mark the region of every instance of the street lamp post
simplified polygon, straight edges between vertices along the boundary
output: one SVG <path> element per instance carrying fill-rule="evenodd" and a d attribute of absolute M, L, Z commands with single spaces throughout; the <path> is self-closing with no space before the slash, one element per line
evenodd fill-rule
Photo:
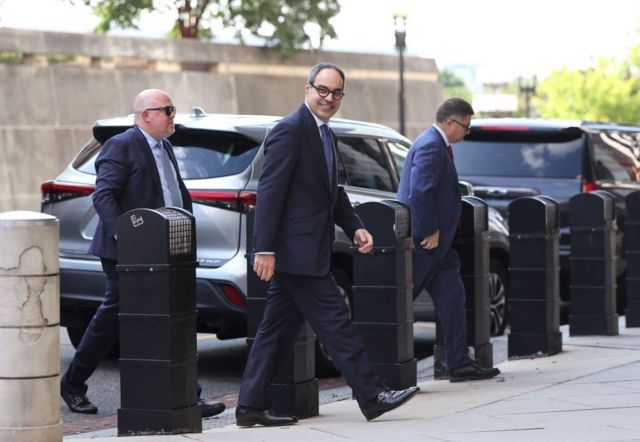
<path fill-rule="evenodd" d="M 404 60 L 403 56 L 406 45 L 406 21 L 407 17 L 406 13 L 397 12 L 393 14 L 395 30 L 395 45 L 398 50 L 399 56 L 399 117 L 400 133 L 405 135 L 405 100 L 404 77 Z"/>

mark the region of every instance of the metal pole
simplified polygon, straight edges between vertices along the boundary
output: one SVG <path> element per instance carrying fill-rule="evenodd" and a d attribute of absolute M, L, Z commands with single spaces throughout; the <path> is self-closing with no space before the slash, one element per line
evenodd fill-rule
<path fill-rule="evenodd" d="M 405 98 L 404 75 L 404 50 L 406 47 L 406 23 L 407 15 L 403 13 L 394 13 L 393 18 L 394 18 L 395 34 L 395 44 L 399 54 L 399 81 L 400 79 L 399 88 L 398 101 L 399 113 L 399 130 L 401 134 L 405 135 Z"/>
<path fill-rule="evenodd" d="M 405 99 L 404 76 L 404 59 L 403 55 L 404 51 L 404 47 L 399 47 L 399 72 L 400 78 L 399 101 L 399 110 L 400 132 L 402 135 L 406 135 L 405 128 Z"/>

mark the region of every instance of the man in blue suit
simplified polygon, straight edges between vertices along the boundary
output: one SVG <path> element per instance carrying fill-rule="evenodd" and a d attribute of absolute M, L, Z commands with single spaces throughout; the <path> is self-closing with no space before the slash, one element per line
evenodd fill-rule
<path fill-rule="evenodd" d="M 464 288 L 460 275 L 460 262 L 453 245 L 461 210 L 461 198 L 451 145 L 461 141 L 468 132 L 472 116 L 474 112 L 470 104 L 459 98 L 452 98 L 443 102 L 436 111 L 436 123 L 420 135 L 411 146 L 403 167 L 397 198 L 411 208 L 414 240 L 413 267 L 414 300 L 424 288 L 429 292 L 433 300 L 436 314 L 443 327 L 446 363 L 451 382 L 492 378 L 501 372 L 496 368 L 487 369 L 479 366 L 470 358 L 467 344 Z"/>
<path fill-rule="evenodd" d="M 121 214 L 136 208 L 181 207 L 192 212 L 191 199 L 182 179 L 171 145 L 166 138 L 175 133 L 174 120 L 176 110 L 169 96 L 161 90 L 149 89 L 138 93 L 133 105 L 135 126 L 122 133 L 111 138 L 105 143 L 95 163 L 97 173 L 95 190 L 92 196 L 94 207 L 100 218 L 88 253 L 101 257 L 102 267 L 107 279 L 104 299 L 87 327 L 70 365 L 61 378 L 61 396 L 72 412 L 90 414 L 97 413 L 97 408 L 86 396 L 87 388 L 86 381 L 118 340 L 119 287 L 116 269 L 117 262 L 116 221 Z M 224 403 L 212 404 L 198 398 L 203 418 L 224 412 Z"/>
<path fill-rule="evenodd" d="M 255 224 L 254 270 L 262 280 L 271 281 L 263 319 L 256 334 L 242 380 L 236 412 L 238 426 L 262 425 L 267 426 L 296 423 L 296 417 L 276 415 L 269 410 L 267 390 L 275 371 L 278 355 L 293 351 L 294 342 L 306 318 L 353 390 L 359 405 L 367 420 L 371 420 L 405 403 L 419 391 L 417 387 L 396 391 L 387 389 L 372 371 L 360 337 L 350 318 L 346 305 L 331 273 L 331 255 L 336 223 L 358 244 L 360 253 L 369 253 L 373 246 L 373 239 L 355 213 L 343 188 L 337 185 L 336 138 L 327 123 L 338 110 L 344 95 L 345 75 L 337 65 L 322 63 L 312 67 L 304 87 L 305 101 L 299 108 L 281 120 L 269 134 L 265 142 L 264 164 L 258 187 Z"/>

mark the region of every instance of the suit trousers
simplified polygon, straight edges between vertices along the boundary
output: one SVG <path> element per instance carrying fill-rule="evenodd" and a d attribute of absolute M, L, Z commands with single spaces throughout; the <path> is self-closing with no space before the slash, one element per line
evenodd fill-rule
<path fill-rule="evenodd" d="M 238 402 L 240 406 L 261 409 L 270 409 L 267 389 L 273 379 L 278 361 L 291 360 L 288 356 L 293 352 L 294 342 L 299 334 L 306 319 L 309 323 L 353 390 L 360 407 L 373 399 L 386 388 L 373 372 L 360 335 L 351 320 L 346 304 L 331 274 L 323 277 L 315 277 L 276 273 L 273 278 L 270 285 L 263 318 L 260 324 L 248 358 L 241 384 Z"/>
<path fill-rule="evenodd" d="M 438 256 L 439 249 L 433 253 L 413 252 L 414 300 L 423 289 L 427 290 L 433 301 L 437 317 L 441 322 L 444 334 L 444 340 L 446 364 L 448 371 L 472 363 L 467 344 L 465 301 L 464 287 L 460 275 L 460 262 L 456 251 L 451 248 L 442 257 Z"/>
<path fill-rule="evenodd" d="M 88 388 L 86 382 L 104 358 L 118 341 L 119 337 L 119 325 L 118 321 L 119 307 L 119 282 L 116 267 L 117 261 L 111 259 L 101 258 L 102 267 L 107 279 L 104 299 L 91 320 L 83 336 L 72 361 L 61 380 L 63 386 L 69 391 L 76 394 L 85 394 Z"/>

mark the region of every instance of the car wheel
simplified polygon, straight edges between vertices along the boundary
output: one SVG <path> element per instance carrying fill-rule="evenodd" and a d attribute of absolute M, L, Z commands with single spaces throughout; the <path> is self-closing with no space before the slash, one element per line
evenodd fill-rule
<path fill-rule="evenodd" d="M 490 309 L 490 332 L 491 336 L 498 336 L 504 334 L 507 323 L 508 303 L 508 298 L 507 294 L 508 288 L 508 280 L 506 268 L 499 260 L 491 258 L 490 262 L 489 281 Z"/>
<path fill-rule="evenodd" d="M 71 344 L 77 349 L 79 345 L 86 330 L 86 326 L 84 327 L 67 327 L 67 331 Z M 111 350 L 107 353 L 106 358 L 109 359 L 119 359 L 119 342 L 117 342 Z"/>
<path fill-rule="evenodd" d="M 316 361 L 316 376 L 321 377 L 333 377 L 338 376 L 340 372 L 334 363 L 331 357 L 323 345 L 319 340 L 316 340 L 316 349 L 315 353 Z M 343 296 L 350 313 L 351 311 L 351 302 L 352 284 L 350 279 L 346 273 L 340 269 L 333 269 L 333 275 L 339 290 Z"/>

